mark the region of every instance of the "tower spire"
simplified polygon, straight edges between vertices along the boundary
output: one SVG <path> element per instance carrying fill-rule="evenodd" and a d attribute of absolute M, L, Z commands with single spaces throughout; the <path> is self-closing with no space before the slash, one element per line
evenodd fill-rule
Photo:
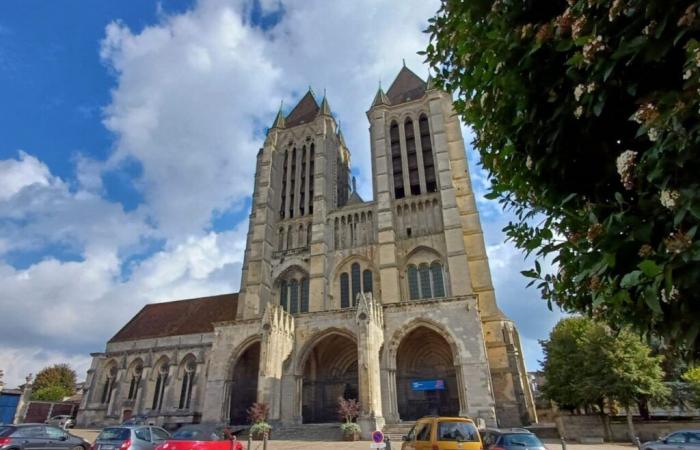
<path fill-rule="evenodd" d="M 324 94 L 320 107 L 318 115 L 323 115 L 332 116 L 331 110 L 328 102 L 325 89 L 324 90 Z"/>
<path fill-rule="evenodd" d="M 381 82 L 380 80 L 379 86 L 372 103 L 370 108 L 372 108 L 381 105 L 390 105 L 390 102 L 387 96 L 384 92 L 381 86 Z"/>
<path fill-rule="evenodd" d="M 274 120 L 271 128 L 276 128 L 280 129 L 285 127 L 285 117 L 283 113 L 283 100 L 281 100 L 280 105 L 280 107 Z"/>

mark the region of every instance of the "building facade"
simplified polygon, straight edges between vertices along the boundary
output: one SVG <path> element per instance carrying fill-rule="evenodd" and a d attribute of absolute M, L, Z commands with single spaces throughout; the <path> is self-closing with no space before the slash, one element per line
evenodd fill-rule
<path fill-rule="evenodd" d="M 258 155 L 240 293 L 145 306 L 107 345 L 105 353 L 94 354 L 79 418 L 80 425 L 114 423 L 132 414 L 144 414 L 163 424 L 199 421 L 247 423 L 246 410 L 255 400 L 270 405 L 270 422 L 280 425 L 337 421 L 336 407 L 339 397 L 359 399 L 362 411 L 359 422 L 365 434 L 386 424 L 413 420 L 426 414 L 465 415 L 483 419 L 488 425 L 514 426 L 537 421 L 516 327 L 497 307 L 476 203 L 470 181 L 460 123 L 453 110 L 450 96 L 403 67 L 386 93 L 380 87 L 368 111 L 374 201 L 362 201 L 350 173 L 350 154 L 325 96 L 319 104 L 310 90 L 288 115 L 279 112 Z"/>

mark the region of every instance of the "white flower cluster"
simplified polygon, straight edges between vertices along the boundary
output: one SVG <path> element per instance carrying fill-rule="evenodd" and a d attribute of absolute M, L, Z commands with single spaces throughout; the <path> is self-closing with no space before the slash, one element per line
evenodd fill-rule
<path fill-rule="evenodd" d="M 661 298 L 662 302 L 667 304 L 669 303 L 677 300 L 680 294 L 678 290 L 675 286 L 672 286 L 672 287 L 669 293 L 668 294 L 665 287 L 661 291 Z"/>
<path fill-rule="evenodd" d="M 618 156 L 616 163 L 617 171 L 621 178 L 622 184 L 627 190 L 631 190 L 633 186 L 633 170 L 636 164 L 637 152 L 632 150 L 626 150 Z"/>
<path fill-rule="evenodd" d="M 575 110 L 574 113 L 575 117 L 578 119 L 582 116 L 583 112 L 583 107 L 579 105 Z"/>
<path fill-rule="evenodd" d="M 574 92 L 574 94 L 576 101 L 579 101 L 581 96 L 585 93 L 586 89 L 584 85 L 583 84 L 579 84 L 575 87 Z"/>
<path fill-rule="evenodd" d="M 659 132 L 658 129 L 654 128 L 650 128 L 647 132 L 648 137 L 651 142 L 655 142 L 657 141 L 659 136 Z"/>
<path fill-rule="evenodd" d="M 583 53 L 584 61 L 588 64 L 592 64 L 595 56 L 597 52 L 603 51 L 606 47 L 604 42 L 602 36 L 598 35 L 583 46 Z"/>
<path fill-rule="evenodd" d="M 526 161 L 526 166 L 528 170 L 532 170 L 534 164 L 532 159 L 528 154 Z"/>
<path fill-rule="evenodd" d="M 660 203 L 665 207 L 670 210 L 672 210 L 676 208 L 678 204 L 678 200 L 680 199 L 680 193 L 676 190 L 662 190 L 660 194 Z"/>

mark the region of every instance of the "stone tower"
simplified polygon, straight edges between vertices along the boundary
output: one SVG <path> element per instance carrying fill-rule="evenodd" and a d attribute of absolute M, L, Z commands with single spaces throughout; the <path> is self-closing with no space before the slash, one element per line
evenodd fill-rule
<path fill-rule="evenodd" d="M 257 156 L 251 211 L 239 294 L 148 305 L 108 342 L 106 352 L 95 354 L 79 419 L 81 425 L 109 424 L 131 414 L 148 414 L 157 424 L 182 423 L 196 420 L 247 424 L 246 410 L 256 401 L 270 405 L 270 421 L 278 427 L 307 423 L 335 422 L 338 398 L 358 399 L 362 410 L 358 421 L 365 436 L 384 425 L 411 421 L 428 414 L 464 415 L 482 419 L 488 425 L 516 426 L 537 420 L 516 329 L 496 305 L 480 222 L 470 181 L 459 121 L 452 108 L 450 96 L 403 67 L 386 93 L 379 88 L 368 112 L 374 200 L 364 201 L 350 182 L 350 152 L 325 97 L 319 102 L 310 89 L 287 115 L 280 109 Z"/>

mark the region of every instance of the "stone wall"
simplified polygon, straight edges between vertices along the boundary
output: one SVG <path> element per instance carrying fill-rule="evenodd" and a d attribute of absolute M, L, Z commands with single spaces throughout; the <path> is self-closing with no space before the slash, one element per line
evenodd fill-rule
<path fill-rule="evenodd" d="M 628 426 L 625 417 L 603 418 L 597 415 L 559 415 L 556 421 L 559 434 L 568 440 L 579 441 L 583 438 L 600 438 L 605 439 L 607 434 L 604 425 L 607 421 L 609 428 L 610 440 L 621 442 L 629 441 L 628 432 Z M 653 420 L 645 421 L 635 417 L 634 424 L 636 433 L 642 442 L 657 439 L 674 431 L 684 429 L 700 429 L 700 420 L 685 420 L 681 421 L 665 420 Z"/>

